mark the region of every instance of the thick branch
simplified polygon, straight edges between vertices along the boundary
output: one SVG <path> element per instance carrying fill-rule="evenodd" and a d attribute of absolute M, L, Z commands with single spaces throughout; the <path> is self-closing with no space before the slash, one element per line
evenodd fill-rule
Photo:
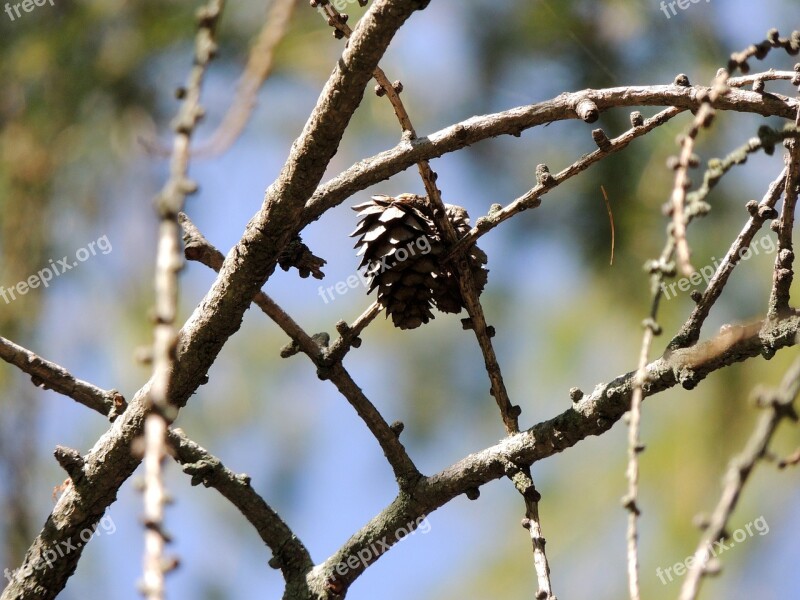
<path fill-rule="evenodd" d="M 235 474 L 224 466 L 219 460 L 190 439 L 179 428 L 168 431 L 168 441 L 174 450 L 178 461 L 184 466 L 184 471 L 193 477 L 193 483 L 216 489 L 237 508 L 255 528 L 277 558 L 286 578 L 302 576 L 312 567 L 310 556 L 302 543 L 274 511 L 251 487 L 249 477 Z M 57 364 L 42 359 L 26 349 L 16 346 L 16 356 L 24 358 L 33 357 L 30 363 L 36 365 L 36 369 L 29 369 L 27 363 L 16 360 L 11 362 L 25 372 L 36 371 L 36 375 L 52 389 L 68 397 L 75 397 L 75 390 L 68 386 L 58 385 L 60 380 L 76 381 L 83 404 L 104 415 L 107 396 L 112 395 L 124 405 L 124 400 L 118 392 L 104 390 L 78 380 Z M 79 473 L 81 487 L 85 484 L 83 469 L 86 461 L 75 451 L 59 446 L 55 451 L 56 458 L 73 480 L 78 479 L 73 473 Z M 5 348 L 7 344 L 3 343 L 0 348 Z"/>
<path fill-rule="evenodd" d="M 436 475 L 420 480 L 412 490 L 401 492 L 393 502 L 345 543 L 343 547 L 313 571 L 313 576 L 321 581 L 333 577 L 346 587 L 355 580 L 366 567 L 380 556 L 367 550 L 380 540 L 389 545 L 396 542 L 395 533 L 402 528 L 419 523 L 424 517 L 458 496 L 507 475 L 509 465 L 530 465 L 571 447 L 587 437 L 604 433 L 629 409 L 635 371 L 618 377 L 609 383 L 597 385 L 592 393 L 561 414 L 518 434 L 506 438 L 494 446 L 470 455 Z M 669 351 L 648 365 L 643 394 L 647 397 L 678 385 L 690 389 L 712 372 L 762 354 L 769 354 L 771 350 L 796 345 L 795 337 L 800 329 L 800 316 L 794 315 L 780 322 L 760 321 L 749 325 L 730 327 L 712 339 L 687 349 Z M 364 562 L 336 574 L 337 567 L 360 552 L 371 557 Z"/>
<path fill-rule="evenodd" d="M 199 386 L 228 338 L 239 329 L 245 309 L 274 269 L 279 252 L 299 229 L 301 215 L 304 205 L 319 183 L 353 113 L 359 104 L 371 74 L 395 33 L 410 15 L 428 4 L 422 0 L 376 0 L 361 20 L 329 79 L 305 127 L 293 146 L 289 157 L 279 177 L 267 190 L 262 207 L 248 225 L 244 235 L 229 254 L 215 283 L 181 330 L 169 393 L 171 405 L 182 406 Z M 30 547 L 23 566 L 32 565 L 36 558 L 97 523 L 108 505 L 112 503 L 121 484 L 131 475 L 139 461 L 131 456 L 130 447 L 134 439 L 141 435 L 147 410 L 147 396 L 152 385 L 149 381 L 136 394 L 126 412 L 98 442 L 86 457 L 86 475 L 91 492 L 78 495 L 72 488 L 63 494 L 40 534 Z M 55 597 L 76 568 L 81 552 L 76 550 L 61 558 L 50 569 L 34 570 L 30 578 L 14 577 L 0 599 L 7 600 L 31 597 L 47 600 Z"/>
<path fill-rule="evenodd" d="M 708 93 L 709 88 L 702 86 L 657 85 L 621 87 L 565 93 L 544 102 L 471 118 L 412 141 L 404 140 L 393 148 L 355 164 L 317 189 L 303 213 L 302 222 L 304 226 L 320 217 L 326 210 L 337 205 L 355 193 L 386 179 L 421 161 L 441 156 L 489 138 L 505 135 L 517 136 L 526 129 L 556 121 L 580 118 L 575 108 L 584 100 L 592 100 L 599 111 L 615 108 L 642 106 L 672 106 L 685 110 L 697 110 L 701 104 L 697 97 L 700 92 Z M 717 109 L 793 119 L 800 103 L 797 99 L 782 99 L 772 95 L 743 90 L 733 89 L 716 102 Z"/>

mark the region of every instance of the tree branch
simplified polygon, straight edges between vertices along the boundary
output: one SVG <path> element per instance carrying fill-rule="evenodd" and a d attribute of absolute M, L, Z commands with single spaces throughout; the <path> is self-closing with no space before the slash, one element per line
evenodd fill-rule
<path fill-rule="evenodd" d="M 787 151 L 785 158 L 786 164 L 786 174 L 784 194 L 784 199 L 777 228 L 778 240 L 778 250 L 775 261 L 773 285 L 769 301 L 769 313 L 774 319 L 790 311 L 790 289 L 793 278 L 793 266 L 794 256 L 792 240 L 796 206 L 800 184 L 800 141 L 796 139 L 788 139 L 784 141 Z"/>
<path fill-rule="evenodd" d="M 472 454 L 437 474 L 420 480 L 412 489 L 400 492 L 393 502 L 355 534 L 337 552 L 316 568 L 310 577 L 322 582 L 334 577 L 345 589 L 379 556 L 371 551 L 369 559 L 342 573 L 336 571 L 337 567 L 370 548 L 380 540 L 390 546 L 396 542 L 394 535 L 399 529 L 413 525 L 457 496 L 479 488 L 491 481 L 507 476 L 510 465 L 530 465 L 571 447 L 587 437 L 604 433 L 628 411 L 636 370 L 606 383 L 598 384 L 590 395 L 582 397 L 563 413 L 513 436 L 509 436 L 494 446 Z M 732 364 L 769 352 L 771 348 L 781 348 L 795 345 L 797 332 L 800 328 L 800 317 L 796 314 L 778 322 L 763 320 L 748 325 L 731 327 L 712 339 L 687 349 L 670 350 L 646 367 L 647 374 L 642 395 L 648 397 L 678 385 L 691 388 L 711 373 Z"/>
<path fill-rule="evenodd" d="M 771 183 L 760 203 L 753 200 L 746 205 L 751 215 L 748 221 L 730 247 L 698 301 L 690 316 L 670 343 L 670 347 L 688 347 L 699 339 L 702 326 L 712 307 L 720 296 L 730 276 L 742 257 L 741 253 L 750 246 L 753 239 L 766 220 L 774 218 L 778 215 L 774 208 L 782 193 L 786 177 L 786 169 L 783 169 L 777 179 Z"/>
<path fill-rule="evenodd" d="M 277 558 L 287 580 L 305 575 L 313 565 L 307 550 L 301 542 L 275 512 L 251 487 L 249 477 L 235 474 L 224 466 L 221 461 L 187 437 L 181 429 L 170 429 L 167 434 L 168 441 L 184 471 L 191 476 L 193 485 L 199 484 L 216 489 L 237 508 L 254 527 Z M 115 390 L 107 391 L 76 379 L 61 366 L 43 359 L 24 348 L 12 344 L 16 357 L 10 362 L 25 372 L 36 376 L 51 389 L 76 400 L 99 413 L 104 415 L 109 397 L 113 397 L 118 406 L 125 407 L 124 398 Z M 55 457 L 74 481 L 77 473 L 83 479 L 84 459 L 76 451 L 58 446 Z M 10 343 L 0 337 L 0 351 L 4 351 Z M 74 386 L 61 384 L 63 381 L 76 382 Z"/>
<path fill-rule="evenodd" d="M 285 36 L 293 13 L 297 4 L 297 0 L 275 0 L 271 4 L 264 24 L 249 54 L 246 66 L 238 84 L 235 97 L 222 121 L 208 140 L 200 144 L 192 151 L 192 155 L 198 157 L 217 156 L 228 150 L 244 130 L 256 104 L 258 92 L 271 73 L 276 49 Z"/>
<path fill-rule="evenodd" d="M 251 486 L 249 476 L 235 473 L 226 468 L 219 459 L 188 438 L 181 429 L 173 429 L 168 432 L 168 440 L 185 472 L 192 477 L 192 485 L 202 484 L 215 489 L 224 497 L 230 501 L 254 527 L 263 541 L 272 551 L 274 556 L 270 564 L 281 569 L 287 582 L 302 578 L 312 569 L 313 563 L 307 549 L 280 517 Z"/>
<path fill-rule="evenodd" d="M 490 394 L 495 398 L 507 433 L 511 435 L 519 431 L 518 419 L 520 408 L 512 406 L 491 340 L 492 334 L 486 321 L 472 272 L 466 260 L 460 257 L 455 262 L 455 271 L 458 278 L 459 290 L 469 315 L 469 323 L 477 338 L 491 385 Z M 525 501 L 526 511 L 525 522 L 531 535 L 539 590 L 537 596 L 544 600 L 553 597 L 549 575 L 550 571 L 545 551 L 545 543 L 539 518 L 538 503 L 540 496 L 535 487 L 528 467 L 517 470 L 512 480 Z M 457 245 L 463 250 L 468 244 L 460 244 L 454 228 L 448 217 L 441 193 L 436 183 L 438 177 L 431 167 L 428 160 L 421 160 L 417 165 L 437 227 L 442 233 L 447 246 L 453 248 Z M 412 141 L 418 138 L 409 115 L 400 97 L 403 85 L 398 81 L 392 84 L 381 68 L 376 66 L 374 77 L 378 83 L 376 93 L 386 96 L 391 103 L 402 130 L 404 139 Z M 324 6 L 330 22 L 346 38 L 352 34 L 344 17 L 329 3 Z M 361 392 L 354 384 L 350 386 L 336 385 L 344 395 Z M 470 494 L 474 500 L 478 494 Z M 453 250 L 451 256 L 457 253 Z"/>
<path fill-rule="evenodd" d="M 683 582 L 679 598 L 683 600 L 694 600 L 697 596 L 703 578 L 716 568 L 709 553 L 712 543 L 725 539 L 727 525 L 736 507 L 743 488 L 758 461 L 766 456 L 769 444 L 782 420 L 787 418 L 796 422 L 798 418 L 794 408 L 794 402 L 800 390 L 800 359 L 796 359 L 784 377 L 779 389 L 769 392 L 762 390 L 757 391 L 757 398 L 759 405 L 767 410 L 757 424 L 742 453 L 731 461 L 726 475 L 723 492 L 694 555 L 694 559 Z"/>
<path fill-rule="evenodd" d="M 355 193 L 386 179 L 421 161 L 441 156 L 490 138 L 505 135 L 519 136 L 526 129 L 552 122 L 580 118 L 576 110 L 581 101 L 591 101 L 600 112 L 614 108 L 645 106 L 673 106 L 683 111 L 699 109 L 701 102 L 697 99 L 701 92 L 708 93 L 709 88 L 702 86 L 657 85 L 621 87 L 565 93 L 544 102 L 471 118 L 414 140 L 404 140 L 393 148 L 360 161 L 319 187 L 308 202 L 302 217 L 303 226 L 318 219 L 325 211 L 339 204 Z M 732 89 L 716 103 L 717 109 L 793 119 L 800 101 L 751 91 Z"/>
<path fill-rule="evenodd" d="M 317 374 L 322 379 L 329 379 L 357 412 L 378 442 L 393 470 L 399 484 L 403 489 L 422 477 L 399 439 L 399 432 L 393 429 L 364 394 L 341 363 L 343 356 L 339 350 L 334 358 L 327 348 L 327 336 L 309 336 L 276 302 L 260 290 L 252 301 L 291 338 L 292 342 L 282 354 L 286 358 L 300 350 L 307 355 L 317 368 Z M 224 256 L 202 234 L 186 215 L 181 215 L 187 259 L 197 261 L 215 270 L 219 270 Z M 370 316 L 378 313 L 371 307 L 350 329 L 360 332 Z M 324 339 L 326 343 L 319 343 Z"/>
<path fill-rule="evenodd" d="M 638 111 L 631 114 L 632 128 L 615 138 L 609 139 L 603 134 L 601 146 L 597 150 L 585 155 L 554 175 L 550 173 L 546 165 L 537 165 L 537 185 L 504 207 L 490 211 L 488 215 L 479 218 L 476 222 L 476 226 L 466 234 L 450 252 L 448 256 L 453 256 L 462 248 L 472 243 L 480 237 L 506 220 L 521 212 L 539 206 L 543 195 L 606 157 L 627 147 L 633 140 L 646 134 L 667 122 L 682 112 L 680 108 L 670 107 L 647 119 L 643 119 Z"/>
<path fill-rule="evenodd" d="M 188 177 L 191 138 L 204 113 L 200 100 L 202 84 L 211 61 L 217 52 L 216 30 L 225 4 L 224 0 L 211 0 L 197 12 L 198 30 L 195 38 L 194 59 L 178 114 L 173 123 L 174 134 L 169 176 L 156 200 L 159 221 L 155 271 L 155 314 L 152 385 L 149 399 L 151 411 L 146 418 L 144 436 L 144 545 L 142 591 L 147 600 L 162 600 L 165 596 L 165 574 L 177 565 L 176 559 L 167 560 L 163 552 L 169 540 L 165 532 L 164 516 L 167 494 L 164 486 L 162 466 L 166 453 L 166 437 L 168 428 L 178 412 L 170 403 L 169 390 L 175 363 L 175 349 L 178 339 L 178 331 L 175 325 L 178 312 L 179 273 L 183 265 L 180 249 L 180 236 L 177 216 L 183 208 L 187 196 L 198 188 Z"/>
<path fill-rule="evenodd" d="M 243 236 L 228 256 L 216 281 L 180 331 L 169 393 L 170 404 L 180 408 L 196 390 L 227 340 L 240 326 L 243 315 L 256 293 L 274 270 L 279 252 L 299 230 L 304 205 L 319 183 L 351 117 L 361 100 L 366 83 L 395 33 L 411 14 L 427 5 L 426 0 L 375 0 L 359 23 L 349 44 L 340 58 L 277 180 L 267 189 L 262 207 L 249 223 Z M 23 567 L 28 567 L 41 555 L 97 523 L 107 507 L 115 500 L 117 491 L 140 462 L 129 452 L 133 440 L 142 434 L 152 379 L 134 395 L 128 410 L 98 442 L 85 458 L 87 479 L 91 482 L 88 493 L 77 494 L 72 488 L 64 493 L 26 555 Z M 56 561 L 51 569 L 35 570 L 29 578 L 14 577 L 0 599 L 7 600 L 29 597 L 50 600 L 57 595 L 77 566 L 81 552 L 76 550 Z"/>
<path fill-rule="evenodd" d="M 125 411 L 127 404 L 121 393 L 116 390 L 104 390 L 84 381 L 77 379 L 64 368 L 54 363 L 48 361 L 0 336 L 0 358 L 31 376 L 33 384 L 43 389 L 51 389 L 74 400 L 79 403 L 109 418 L 112 422 Z"/>

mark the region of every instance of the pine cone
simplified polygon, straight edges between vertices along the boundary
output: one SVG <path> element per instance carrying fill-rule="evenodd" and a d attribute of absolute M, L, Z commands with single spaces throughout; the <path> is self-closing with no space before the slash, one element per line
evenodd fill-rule
<path fill-rule="evenodd" d="M 463 305 L 456 275 L 450 268 L 443 268 L 438 259 L 444 251 L 443 237 L 436 227 L 433 219 L 432 208 L 427 198 L 409 194 L 403 194 L 397 197 L 373 196 L 371 201 L 352 207 L 361 214 L 361 221 L 351 236 L 360 236 L 356 246 L 363 257 L 359 268 L 367 266 L 367 274 L 370 278 L 368 293 L 377 287 L 379 300 L 396 327 L 403 329 L 413 329 L 434 318 L 431 308 L 435 306 L 443 312 L 460 312 Z M 479 293 L 487 282 L 487 272 L 483 267 L 487 256 L 474 245 L 468 251 L 468 259 Z M 469 230 L 468 216 L 464 208 L 446 205 L 447 213 L 459 237 Z"/>

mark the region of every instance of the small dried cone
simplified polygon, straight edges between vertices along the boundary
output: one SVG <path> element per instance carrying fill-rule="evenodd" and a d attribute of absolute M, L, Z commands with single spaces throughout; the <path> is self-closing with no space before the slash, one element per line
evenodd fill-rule
<path fill-rule="evenodd" d="M 403 194 L 397 197 L 373 196 L 371 201 L 352 207 L 361 215 L 361 221 L 351 236 L 359 236 L 356 246 L 363 257 L 359 268 L 366 266 L 370 281 L 368 292 L 378 288 L 378 298 L 395 325 L 402 329 L 413 329 L 434 318 L 431 308 L 435 305 L 440 311 L 458 313 L 464 307 L 455 273 L 448 268 L 443 268 L 438 259 L 444 249 L 442 238 L 433 221 L 431 205 L 426 198 L 410 194 Z M 467 250 L 467 259 L 480 294 L 487 281 L 486 255 L 474 245 Z M 446 205 L 447 213 L 459 237 L 469 230 L 468 215 L 463 208 Z"/>
<path fill-rule="evenodd" d="M 324 274 L 321 269 L 327 261 L 314 255 L 310 250 L 303 242 L 300 236 L 297 234 L 281 252 L 278 257 L 278 264 L 284 271 L 288 271 L 293 267 L 297 269 L 301 278 L 306 278 L 310 275 L 317 279 L 324 279 Z"/>

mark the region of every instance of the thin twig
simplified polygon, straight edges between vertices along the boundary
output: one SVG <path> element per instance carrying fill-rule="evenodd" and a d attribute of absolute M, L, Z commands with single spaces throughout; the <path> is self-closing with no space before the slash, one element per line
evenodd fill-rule
<path fill-rule="evenodd" d="M 350 325 L 343 321 L 337 322 L 336 327 L 340 335 L 329 347 L 326 354 L 327 359 L 332 362 L 341 362 L 344 357 L 351 348 L 360 346 L 361 341 L 359 336 L 363 331 L 377 316 L 383 308 L 378 301 L 374 302 Z"/>
<path fill-rule="evenodd" d="M 798 197 L 798 189 L 800 185 L 800 141 L 796 139 L 786 139 L 784 143 L 788 151 L 785 156 L 786 168 L 786 174 L 783 203 L 777 227 L 778 250 L 776 255 L 772 288 L 769 301 L 769 315 L 774 318 L 786 314 L 790 311 L 790 290 L 794 275 L 793 270 L 794 253 L 792 240 L 796 206 Z M 800 111 L 797 119 L 800 121 Z"/>
<path fill-rule="evenodd" d="M 695 553 L 680 592 L 679 600 L 694 600 L 697 596 L 701 584 L 704 577 L 717 569 L 710 553 L 713 544 L 725 538 L 727 525 L 736 507 L 742 491 L 758 461 L 766 457 L 769 444 L 782 420 L 787 418 L 797 422 L 798 417 L 794 409 L 794 402 L 800 390 L 800 359 L 796 359 L 785 375 L 779 389 L 771 392 L 760 391 L 757 398 L 760 405 L 768 411 L 760 418 L 743 451 L 731 461 L 725 479 L 722 495 L 710 519 Z"/>
<path fill-rule="evenodd" d="M 689 168 L 696 165 L 693 152 L 695 141 L 701 129 L 710 126 L 715 114 L 712 104 L 715 99 L 726 91 L 725 82 L 728 72 L 722 71 L 715 80 L 710 91 L 696 114 L 694 119 L 680 141 L 681 148 L 675 163 L 675 180 L 670 199 L 670 206 L 672 218 L 672 227 L 671 234 L 674 240 L 678 269 L 684 276 L 690 276 L 694 272 L 690 258 L 690 251 L 686 235 L 687 220 L 685 215 L 687 190 L 690 185 L 688 173 Z"/>
<path fill-rule="evenodd" d="M 638 542 L 638 519 L 640 512 L 638 505 L 638 492 L 639 468 L 638 455 L 643 449 L 640 440 L 641 406 L 643 399 L 643 389 L 647 374 L 648 357 L 657 326 L 654 321 L 645 324 L 645 331 L 642 342 L 637 370 L 633 382 L 633 391 L 630 404 L 628 438 L 628 465 L 627 469 L 628 487 L 627 495 L 624 500 L 624 505 L 628 512 L 627 539 L 627 565 L 629 594 L 630 600 L 640 600 L 639 577 Z M 657 307 L 657 296 L 652 304 Z M 651 317 L 655 317 L 655 308 L 651 313 Z"/>
<path fill-rule="evenodd" d="M 492 394 L 498 403 L 508 433 L 515 433 L 519 430 L 516 416 L 508 396 L 490 339 L 482 308 L 479 303 L 469 268 L 465 263 L 457 265 L 459 280 L 467 308 L 482 349 L 492 385 Z M 458 239 L 451 223 L 447 217 L 441 193 L 436 184 L 437 176 L 426 159 L 417 163 L 429 200 L 435 206 L 433 211 L 437 227 L 442 231 L 447 245 L 454 245 Z M 373 74 L 378 84 L 377 88 L 381 95 L 386 95 L 390 101 L 406 138 L 411 141 L 417 138 L 416 132 L 399 94 L 403 87 L 398 83 L 392 84 L 380 68 L 377 66 Z M 329 3 L 323 7 L 329 16 L 329 23 L 342 33 L 344 37 L 350 37 L 351 31 L 341 14 Z"/>
<path fill-rule="evenodd" d="M 639 123 L 635 112 L 632 118 L 638 123 L 618 137 L 608 140 L 608 144 L 582 157 L 555 174 L 551 174 L 548 168 L 543 165 L 537 170 L 537 185 L 499 210 L 491 212 L 487 215 L 478 219 L 475 226 L 450 251 L 448 257 L 455 254 L 504 221 L 521 212 L 539 206 L 542 197 L 550 191 L 608 156 L 625 148 L 635 139 L 666 123 L 684 110 L 680 108 L 670 107 Z"/>
<path fill-rule="evenodd" d="M 751 214 L 747 222 L 723 258 L 698 301 L 690 316 L 670 343 L 670 348 L 686 347 L 695 343 L 699 338 L 702 327 L 711 309 L 721 294 L 730 277 L 740 260 L 745 249 L 749 248 L 755 235 L 767 220 L 774 218 L 777 214 L 774 208 L 782 193 L 786 177 L 786 169 L 783 169 L 777 179 L 772 182 L 760 203 L 752 201 L 746 205 Z M 661 283 L 662 293 L 665 289 L 665 284 Z"/>
<path fill-rule="evenodd" d="M 686 227 L 696 214 L 702 214 L 698 205 L 728 168 L 745 161 L 749 147 L 742 155 L 731 158 L 722 168 L 718 168 L 714 179 L 710 180 L 710 172 L 705 174 L 703 190 L 692 197 L 693 207 L 687 212 L 687 191 L 690 186 L 688 175 L 689 168 L 696 167 L 699 161 L 693 154 L 694 144 L 701 129 L 709 127 L 715 115 L 714 105 L 731 90 L 727 84 L 731 71 L 736 67 L 747 73 L 747 58 L 754 55 L 763 58 L 772 46 L 768 43 L 759 50 L 754 47 L 742 53 L 732 55 L 728 68 L 719 70 L 709 91 L 700 97 L 701 105 L 687 131 L 679 140 L 681 150 L 678 157 L 673 162 L 675 181 L 671 196 L 670 211 L 672 222 L 666 246 L 659 260 L 650 266 L 652 299 L 650 314 L 645 323 L 645 328 L 631 402 L 628 448 L 628 492 L 624 502 L 629 513 L 627 536 L 629 597 L 633 600 L 639 600 L 638 519 L 640 512 L 638 505 L 638 455 L 644 448 L 640 441 L 641 404 L 647 374 L 646 369 L 647 359 L 654 336 L 660 334 L 661 329 L 656 320 L 660 298 L 663 293 L 663 276 L 670 270 L 667 263 L 674 254 L 677 259 L 678 270 L 686 276 L 693 274 L 688 243 L 686 239 Z M 690 325 L 689 334 L 697 336 L 705 316 L 698 311 L 696 325 Z M 689 85 L 688 77 L 679 74 L 674 85 L 685 87 Z M 690 375 L 682 385 L 690 388 L 695 382 Z M 769 206 L 763 211 L 762 223 L 771 210 Z M 791 222 L 789 222 L 789 247 L 791 244 Z M 772 38 L 778 38 L 776 32 L 767 35 Z M 781 314 L 788 314 L 788 305 Z M 771 40 L 773 46 L 778 43 L 776 39 Z M 754 147 L 762 147 L 761 140 Z M 793 204 L 790 211 L 793 219 Z M 791 266 L 791 252 L 788 260 Z"/>
<path fill-rule="evenodd" d="M 615 227 L 613 214 L 608 196 L 604 187 L 601 184 L 601 189 L 608 215 L 610 224 L 611 242 L 610 262 L 609 265 L 613 265 L 615 246 Z"/>
<path fill-rule="evenodd" d="M 757 85 L 761 82 L 781 80 L 787 80 L 791 81 L 796 76 L 796 72 L 771 69 L 766 71 L 750 75 L 734 77 L 730 77 L 727 82 L 728 86 L 734 88 Z"/>
<path fill-rule="evenodd" d="M 760 60 L 764 59 L 773 48 L 782 48 L 792 55 L 793 42 L 789 38 L 781 39 L 776 28 L 767 32 L 767 38 L 761 42 L 752 45 L 740 52 L 732 54 L 726 69 L 719 69 L 708 92 L 699 96 L 701 105 L 688 129 L 679 139 L 681 150 L 675 162 L 675 180 L 670 200 L 672 220 L 672 235 L 675 241 L 676 254 L 678 270 L 685 276 L 691 276 L 694 271 L 690 261 L 690 252 L 686 236 L 687 219 L 685 214 L 687 197 L 687 191 L 690 186 L 688 172 L 691 167 L 696 166 L 696 160 L 693 155 L 695 142 L 701 130 L 710 126 L 716 116 L 719 100 L 730 92 L 728 81 L 736 69 L 745 74 L 749 71 L 749 59 L 754 57 Z M 688 86 L 689 82 L 685 75 L 679 75 L 675 81 L 675 85 Z M 763 79 L 757 89 L 763 90 Z"/>
<path fill-rule="evenodd" d="M 736 166 L 744 165 L 751 154 L 762 151 L 768 155 L 772 155 L 777 144 L 786 140 L 800 138 L 800 129 L 787 123 L 781 131 L 764 126 L 759 128 L 757 137 L 752 138 L 720 159 L 712 159 L 708 161 L 701 185 L 695 190 L 687 194 L 687 202 L 693 206 L 694 210 L 686 216 L 690 218 L 706 210 L 703 204 L 711 192 L 727 173 Z"/>
<path fill-rule="evenodd" d="M 546 540 L 543 534 L 541 520 L 539 513 L 539 503 L 541 496 L 535 487 L 532 477 L 530 466 L 521 466 L 516 474 L 509 477 L 524 500 L 525 516 L 521 525 L 528 530 L 531 539 L 534 561 L 534 566 L 537 577 L 538 587 L 536 596 L 537 600 L 555 600 L 550 579 L 550 568 L 545 549 Z"/>
<path fill-rule="evenodd" d="M 168 433 L 168 441 L 175 454 L 176 459 L 183 467 L 183 471 L 192 477 L 192 485 L 201 484 L 216 489 L 220 494 L 231 502 L 253 526 L 263 541 L 273 551 L 273 559 L 269 564 L 281 569 L 287 582 L 304 576 L 314 566 L 308 550 L 276 512 L 251 486 L 250 477 L 244 474 L 237 474 L 225 467 L 219 459 L 188 438 L 181 429 L 171 429 Z"/>
<path fill-rule="evenodd" d="M 797 449 L 790 455 L 777 461 L 777 465 L 779 469 L 784 469 L 788 466 L 795 466 L 800 464 L 800 449 Z"/>
<path fill-rule="evenodd" d="M 187 195 L 196 190 L 196 185 L 188 179 L 191 137 L 203 114 L 200 99 L 201 86 L 207 69 L 216 52 L 215 31 L 225 0 L 211 0 L 198 11 L 198 30 L 195 40 L 195 58 L 184 93 L 184 98 L 173 126 L 175 131 L 170 166 L 170 176 L 158 196 L 157 205 L 160 220 L 155 277 L 155 324 L 153 351 L 153 382 L 150 392 L 150 401 L 154 410 L 147 416 L 144 429 L 144 506 L 145 540 L 144 569 L 142 587 L 143 593 L 148 600 L 164 600 L 164 573 L 176 564 L 175 560 L 165 560 L 164 548 L 168 540 L 164 527 L 164 508 L 168 498 L 163 486 L 162 463 L 166 453 L 166 435 L 168 427 L 177 414 L 177 410 L 170 405 L 169 393 L 178 340 L 178 330 L 175 324 L 178 308 L 178 274 L 182 266 L 180 246 L 180 232 L 176 217 L 182 209 Z"/>

